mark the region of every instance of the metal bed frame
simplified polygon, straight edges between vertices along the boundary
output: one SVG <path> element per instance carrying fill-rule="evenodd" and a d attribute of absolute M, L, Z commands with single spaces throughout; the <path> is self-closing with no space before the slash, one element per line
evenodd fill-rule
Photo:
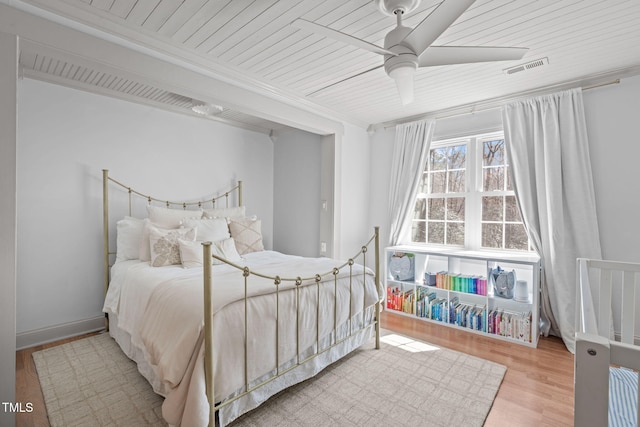
<path fill-rule="evenodd" d="M 368 328 L 375 327 L 375 348 L 380 349 L 380 318 L 381 306 L 379 246 L 379 227 L 375 227 L 373 236 L 361 248 L 359 252 L 342 264 L 327 272 L 319 273 L 309 277 L 290 277 L 270 276 L 252 271 L 248 268 L 231 262 L 212 254 L 210 242 L 203 242 L 203 260 L 214 258 L 241 271 L 244 279 L 244 371 L 245 383 L 242 391 L 221 402 L 214 402 L 214 387 L 213 356 L 215 349 L 213 333 L 213 307 L 214 289 L 211 262 L 204 262 L 203 274 L 204 296 L 204 317 L 205 377 L 207 398 L 209 405 L 209 425 L 214 427 L 216 412 L 221 408 L 241 398 L 306 363 Z M 276 334 L 275 338 L 276 354 L 275 375 L 267 378 L 254 385 L 249 385 L 247 355 L 249 346 L 247 330 L 248 326 L 248 296 L 249 280 L 251 276 L 272 280 L 276 290 Z M 202 201 L 188 202 L 176 202 L 159 199 L 138 192 L 110 177 L 107 170 L 103 170 L 104 283 L 105 295 L 108 289 L 110 277 L 110 256 L 116 253 L 109 250 L 109 183 L 115 184 L 128 192 L 129 215 L 131 215 L 133 195 L 145 199 L 148 203 L 157 202 L 164 204 L 168 208 L 179 208 L 186 209 L 192 206 L 202 207 L 209 203 L 215 207 L 218 200 L 224 198 L 228 207 L 230 194 L 237 190 L 237 206 L 242 205 L 242 180 L 237 185 L 219 196 Z M 367 307 L 363 306 L 362 323 L 357 329 L 353 327 L 354 317 L 352 310 L 352 292 L 353 266 L 358 258 L 362 258 L 361 265 L 366 266 L 366 255 L 371 245 L 374 246 L 374 264 L 375 284 L 378 295 L 374 308 L 372 323 L 366 324 L 365 313 Z M 278 356 L 280 287 L 283 282 L 293 283 L 295 295 L 296 337 L 296 354 L 294 363 L 285 368 L 281 368 Z M 300 288 L 304 284 L 317 287 L 316 308 L 316 332 L 315 349 L 310 356 L 302 357 L 300 345 L 300 327 L 298 321 L 302 307 L 299 300 Z M 324 278 L 333 276 L 334 292 L 334 320 L 333 329 L 329 337 L 329 344 L 322 348 L 319 334 L 320 300 L 320 285 Z M 337 282 L 338 274 L 344 269 L 349 269 L 349 302 L 348 334 L 338 340 L 337 307 L 338 301 Z M 107 331 L 109 318 L 105 317 Z M 363 274 L 366 275 L 366 267 Z"/>

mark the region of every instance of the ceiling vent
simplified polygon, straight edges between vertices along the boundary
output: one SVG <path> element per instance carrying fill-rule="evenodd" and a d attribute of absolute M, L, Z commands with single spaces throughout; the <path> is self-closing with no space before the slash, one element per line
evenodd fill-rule
<path fill-rule="evenodd" d="M 503 72 L 508 75 L 509 75 L 524 71 L 531 69 L 540 67 L 544 65 L 548 65 L 549 62 L 547 57 L 542 58 L 534 60 L 526 63 L 503 69 Z"/>

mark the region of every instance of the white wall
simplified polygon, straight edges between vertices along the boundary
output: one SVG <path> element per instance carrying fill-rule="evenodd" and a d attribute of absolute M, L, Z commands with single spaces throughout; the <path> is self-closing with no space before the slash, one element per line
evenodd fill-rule
<path fill-rule="evenodd" d="M 102 199 L 101 168 L 109 169 L 112 177 L 144 193 L 163 199 L 196 199 L 226 190 L 239 179 L 244 181 L 244 200 L 249 214 L 257 214 L 262 220 L 266 248 L 271 248 L 273 237 L 273 145 L 268 136 L 203 119 L 167 112 L 149 107 L 32 80 L 20 80 L 17 161 L 18 189 L 18 249 L 17 326 L 18 338 L 41 337 L 42 327 L 50 336 L 66 329 L 57 327 L 100 317 L 103 298 L 102 269 Z"/>
<path fill-rule="evenodd" d="M 584 93 L 585 112 L 590 143 L 590 151 L 596 198 L 599 229 L 603 259 L 634 262 L 640 262 L 640 227 L 638 223 L 638 212 L 640 212 L 640 193 L 637 188 L 640 181 L 640 169 L 637 164 L 640 157 L 640 146 L 638 139 L 638 112 L 640 112 L 640 76 L 622 80 L 620 84 L 607 86 L 591 90 Z M 618 319 L 621 308 L 621 293 L 614 293 L 613 305 L 614 311 L 614 330 L 619 333 L 621 329 Z M 636 339 L 640 339 L 640 317 L 636 316 Z M 636 293 L 636 310 L 640 308 L 640 293 Z"/>
<path fill-rule="evenodd" d="M 339 219 L 339 230 L 338 255 L 342 260 L 355 255 L 366 241 L 373 233 L 370 218 L 369 204 L 370 188 L 370 138 L 366 130 L 345 123 L 345 132 L 339 145 L 341 159 L 337 162 L 341 170 L 338 176 L 339 189 L 336 193 Z"/>
<path fill-rule="evenodd" d="M 640 212 L 640 197 L 637 188 L 640 181 L 640 142 L 638 138 L 639 131 L 640 93 L 640 75 L 632 78 L 623 79 L 620 84 L 605 86 L 584 92 L 585 113 L 590 144 L 590 151 L 596 198 L 598 219 L 603 257 L 607 259 L 625 261 L 640 262 L 640 226 L 638 222 L 638 212 Z"/>
<path fill-rule="evenodd" d="M 274 143 L 274 202 L 273 245 L 274 249 L 281 252 L 305 256 L 320 256 L 320 236 L 319 232 L 321 205 L 321 150 L 322 136 L 298 130 L 292 130 L 278 135 Z"/>
<path fill-rule="evenodd" d="M 321 171 L 320 198 L 327 201 L 327 207 L 322 209 L 320 215 L 320 224 L 319 231 L 321 246 L 326 246 L 325 250 L 321 252 L 321 256 L 334 257 L 337 232 L 336 224 L 339 223 L 336 219 L 337 206 L 336 193 L 336 174 L 339 169 L 339 165 L 336 157 L 337 147 L 341 138 L 341 134 L 324 135 L 321 139 Z"/>
<path fill-rule="evenodd" d="M 370 194 L 370 137 L 364 129 L 345 123 L 345 134 L 323 137 L 301 131 L 293 131 L 279 135 L 274 145 L 274 194 L 275 198 L 274 219 L 274 248 L 280 251 L 309 256 L 334 256 L 344 259 L 354 255 L 373 233 L 368 206 Z M 332 216 L 335 229 L 335 254 L 331 250 L 331 240 L 327 236 L 321 237 L 328 245 L 328 253 L 320 253 L 319 249 L 321 236 L 319 232 L 322 213 L 321 201 L 327 199 L 327 216 Z M 322 193 L 322 179 L 328 180 L 324 184 L 326 195 Z"/>
<path fill-rule="evenodd" d="M 390 163 L 393 151 L 393 144 L 395 136 L 395 128 L 377 130 L 371 138 L 370 159 L 370 199 L 369 203 L 370 221 L 370 227 L 380 226 L 380 243 L 382 249 L 389 244 L 390 221 L 389 212 L 390 170 L 391 168 Z"/>

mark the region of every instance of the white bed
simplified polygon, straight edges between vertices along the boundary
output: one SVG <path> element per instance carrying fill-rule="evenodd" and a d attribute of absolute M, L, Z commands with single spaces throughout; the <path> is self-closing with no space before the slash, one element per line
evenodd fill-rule
<path fill-rule="evenodd" d="M 379 328 L 377 322 L 381 290 L 373 272 L 357 263 L 355 257 L 344 262 L 323 258 L 305 258 L 264 250 L 253 250 L 221 263 L 221 253 L 214 251 L 214 265 L 209 269 L 206 263 L 185 268 L 186 264 L 154 266 L 158 256 L 150 261 L 135 259 L 136 251 L 121 241 L 121 236 L 130 231 L 123 225 L 137 224 L 136 220 L 128 219 L 118 222 L 117 250 L 130 256 L 117 255 L 110 272 L 104 307 L 109 319 L 109 330 L 126 354 L 138 364 L 139 371 L 146 377 L 157 393 L 165 396 L 163 415 L 170 425 L 202 426 L 216 422 L 222 427 L 285 388 L 311 377 L 327 366 L 368 341 Z M 357 255 L 365 258 L 357 261 L 366 266 L 367 245 L 377 241 L 377 232 Z M 105 263 L 107 268 L 110 251 L 105 243 Z M 206 246 L 200 259 L 205 259 L 212 246 Z M 109 225 L 108 212 L 105 208 L 105 229 Z M 105 171 L 106 193 L 110 179 Z"/>
<path fill-rule="evenodd" d="M 640 263 L 632 263 L 585 259 L 577 259 L 578 280 L 575 361 L 575 400 L 574 423 L 576 427 L 607 426 L 637 426 L 640 418 L 640 396 L 638 384 L 638 372 L 640 368 L 640 347 L 637 343 L 636 328 L 639 312 L 637 304 L 640 294 Z M 615 319 L 612 307 L 616 307 L 621 314 Z"/>

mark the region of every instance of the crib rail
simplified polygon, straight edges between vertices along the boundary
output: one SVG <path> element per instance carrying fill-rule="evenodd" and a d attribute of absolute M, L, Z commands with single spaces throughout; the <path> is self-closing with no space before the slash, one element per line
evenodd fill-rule
<path fill-rule="evenodd" d="M 577 292 L 575 364 L 574 421 L 575 426 L 608 425 L 609 401 L 609 366 L 615 365 L 640 371 L 640 346 L 635 344 L 636 322 L 637 311 L 636 300 L 640 292 L 640 264 L 636 263 L 586 259 L 580 258 L 577 262 L 578 287 Z M 640 420 L 640 393 L 637 394 L 638 406 L 637 420 Z M 612 307 L 619 305 L 619 317 L 615 318 Z M 619 331 L 614 331 L 615 324 L 619 325 Z"/>
<path fill-rule="evenodd" d="M 613 324 L 612 306 L 616 289 L 620 291 L 619 297 L 620 305 L 620 331 L 615 341 L 634 345 L 637 310 L 635 304 L 637 296 L 640 291 L 640 264 L 611 261 L 585 259 L 581 258 L 577 260 L 578 266 L 577 276 L 579 281 L 578 292 L 577 320 L 576 324 L 581 332 L 598 335 L 608 338 L 612 338 Z M 599 292 L 593 296 L 594 286 L 590 278 L 590 270 L 599 270 L 598 282 L 595 288 Z"/>

